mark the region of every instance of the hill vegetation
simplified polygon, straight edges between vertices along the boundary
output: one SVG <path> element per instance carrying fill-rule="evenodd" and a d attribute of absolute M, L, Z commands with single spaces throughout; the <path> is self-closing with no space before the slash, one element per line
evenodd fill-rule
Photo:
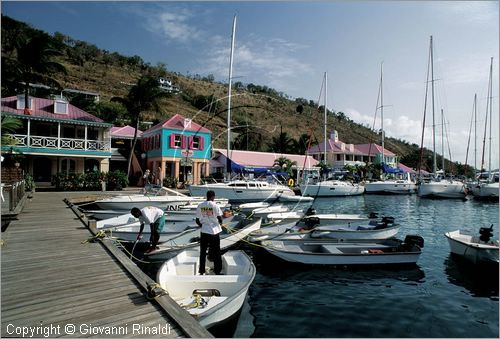
<path fill-rule="evenodd" d="M 151 65 L 138 56 L 123 56 L 118 53 L 100 49 L 89 43 L 77 40 L 58 32 L 52 36 L 6 16 L 2 16 L 2 96 L 16 95 L 23 92 L 23 86 L 15 72 L 9 71 L 9 61 L 16 59 L 18 39 L 24 36 L 43 35 L 49 39 L 51 48 L 59 52 L 53 59 L 65 67 L 66 71 L 50 75 L 55 81 L 48 87 L 30 87 L 30 94 L 42 97 L 61 94 L 61 89 L 68 89 L 99 93 L 98 104 L 81 93 L 63 92 L 71 103 L 118 126 L 132 123 L 123 106 L 110 100 L 115 97 L 125 97 L 131 87 L 143 76 L 169 79 L 181 90 L 161 100 L 160 111 L 147 111 L 142 116 L 142 128 L 146 128 L 145 121 L 155 124 L 177 114 L 191 118 L 213 131 L 214 148 L 225 148 L 226 143 L 227 85 L 214 81 L 213 75 L 202 76 L 197 74 L 188 76 L 168 70 L 164 64 Z M 291 99 L 288 95 L 266 86 L 236 82 L 233 91 L 231 110 L 233 131 L 233 148 L 248 150 L 303 154 L 311 138 L 311 146 L 323 141 L 323 108 L 313 101 L 302 98 Z M 339 139 L 347 143 L 359 144 L 373 142 L 379 143 L 380 135 L 367 126 L 354 122 L 342 112 L 328 111 L 328 131 L 338 130 Z M 399 156 L 402 163 L 416 169 L 420 152 L 419 146 L 386 135 L 385 147 Z M 422 168 L 431 169 L 431 151 L 425 150 L 424 158 L 426 162 Z M 455 163 L 455 170 L 463 173 L 463 166 Z"/>

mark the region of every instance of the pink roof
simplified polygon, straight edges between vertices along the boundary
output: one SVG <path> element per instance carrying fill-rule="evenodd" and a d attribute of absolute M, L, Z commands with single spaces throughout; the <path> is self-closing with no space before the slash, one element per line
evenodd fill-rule
<path fill-rule="evenodd" d="M 360 152 L 367 155 L 369 154 L 372 155 L 382 154 L 382 147 L 376 144 L 372 143 L 370 144 L 363 144 L 355 145 L 355 148 Z M 395 156 L 395 154 L 389 150 L 385 149 L 384 151 L 384 155 L 387 156 Z"/>
<path fill-rule="evenodd" d="M 327 152 L 333 151 L 335 153 L 341 153 L 358 154 L 362 154 L 358 149 L 357 151 L 356 146 L 354 146 L 354 150 L 350 151 L 348 148 L 348 144 L 342 143 L 344 142 L 338 141 L 336 142 L 331 139 L 328 139 L 326 148 Z M 324 141 L 323 141 L 318 144 L 313 146 L 308 149 L 308 153 L 323 153 L 324 151 Z M 344 150 L 342 150 L 342 144 L 346 145 Z"/>
<path fill-rule="evenodd" d="M 135 128 L 131 126 L 127 125 L 128 126 L 118 127 L 112 127 L 111 130 L 111 136 L 114 137 L 133 138 L 135 132 Z M 137 137 L 141 136 L 143 132 L 141 130 L 137 130 Z"/>
<path fill-rule="evenodd" d="M 185 131 L 198 132 L 211 133 L 210 130 L 198 124 L 191 120 L 190 127 L 185 128 L 184 125 L 185 117 L 179 114 L 177 114 L 170 118 L 152 127 L 143 133 L 149 134 L 150 131 L 155 131 L 164 128 L 180 130 Z"/>
<path fill-rule="evenodd" d="M 283 156 L 297 163 L 297 167 L 300 167 L 304 166 L 304 159 L 306 160 L 305 165 L 307 167 L 312 167 L 317 165 L 320 162 L 310 156 L 290 154 L 272 153 L 260 152 L 248 151 L 234 150 L 230 150 L 230 159 L 237 164 L 242 166 L 265 167 L 272 167 L 275 160 Z M 213 150 L 220 153 L 224 156 L 226 156 L 228 150 L 224 149 L 215 149 Z"/>
<path fill-rule="evenodd" d="M 80 109 L 68 103 L 68 114 L 58 114 L 54 113 L 54 104 L 55 100 L 32 97 L 32 104 L 31 113 L 29 116 L 37 118 L 47 118 L 61 120 L 74 120 L 98 123 L 105 123 L 103 120 Z M 17 96 L 12 96 L 1 99 L 1 108 L 2 112 L 25 116 L 24 109 L 17 109 Z"/>

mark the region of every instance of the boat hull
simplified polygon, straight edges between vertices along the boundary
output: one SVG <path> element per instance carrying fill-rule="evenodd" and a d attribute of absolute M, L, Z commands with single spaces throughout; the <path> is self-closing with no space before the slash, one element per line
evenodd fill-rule
<path fill-rule="evenodd" d="M 206 275 L 198 275 L 199 251 L 195 250 L 188 250 L 181 253 L 176 257 L 163 264 L 157 275 L 157 281 L 171 296 L 206 328 L 210 328 L 235 316 L 241 310 L 250 286 L 255 277 L 256 269 L 250 258 L 242 251 L 231 251 L 222 255 L 224 275 L 214 275 L 209 268 Z M 186 307 L 194 290 L 215 290 L 219 291 L 219 296 L 201 296 L 207 304 L 203 307 Z"/>
<path fill-rule="evenodd" d="M 230 186 L 227 184 L 219 183 L 217 184 L 195 185 L 189 185 L 189 191 L 192 196 L 206 196 L 206 192 L 210 190 L 214 191 L 216 197 L 225 198 L 231 203 L 259 202 L 276 200 L 285 195 L 290 196 L 295 196 L 294 192 L 285 186 L 277 185 L 271 185 L 263 187 L 250 187 L 248 182 L 245 187 L 234 186 Z"/>
<path fill-rule="evenodd" d="M 323 240 L 319 241 L 272 240 L 261 243 L 269 253 L 289 262 L 305 264 L 326 265 L 395 265 L 414 264 L 418 261 L 421 251 L 418 246 L 413 245 L 411 250 L 405 251 L 397 250 L 396 240 L 383 242 L 352 242 L 330 241 Z"/>
<path fill-rule="evenodd" d="M 418 189 L 418 196 L 422 198 L 433 198 L 456 199 L 465 199 L 466 193 L 464 184 L 462 182 L 454 181 L 441 181 L 437 182 L 421 183 Z"/>
<path fill-rule="evenodd" d="M 399 180 L 397 181 L 380 181 L 370 182 L 365 184 L 365 194 L 386 194 L 395 195 L 399 194 L 403 195 L 414 194 L 417 188 L 415 183 L 406 181 Z"/>
<path fill-rule="evenodd" d="M 472 189 L 472 193 L 475 199 L 482 200 L 487 200 L 498 201 L 499 199 L 499 183 L 482 183 Z"/>
<path fill-rule="evenodd" d="M 470 235 L 462 234 L 458 231 L 454 231 L 452 232 L 448 232 L 444 235 L 447 237 L 450 247 L 451 254 L 461 257 L 474 264 L 485 263 L 499 263 L 499 251 L 498 242 L 489 244 L 480 243 Z"/>
<path fill-rule="evenodd" d="M 350 196 L 360 195 L 364 193 L 364 187 L 360 185 L 342 181 L 335 180 L 331 181 L 325 181 L 314 184 L 309 184 L 304 186 L 302 193 L 303 196 L 320 197 Z"/>

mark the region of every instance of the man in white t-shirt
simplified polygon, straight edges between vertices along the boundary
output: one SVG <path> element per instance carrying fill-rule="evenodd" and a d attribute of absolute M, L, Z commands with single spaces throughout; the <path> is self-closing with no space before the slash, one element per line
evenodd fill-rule
<path fill-rule="evenodd" d="M 160 236 L 158 233 L 162 231 L 165 224 L 165 218 L 163 210 L 159 208 L 152 206 L 147 206 L 141 209 L 136 207 L 132 208 L 131 213 L 134 217 L 138 218 L 140 222 L 140 230 L 137 237 L 137 241 L 141 238 L 145 223 L 146 224 L 150 225 L 151 232 L 150 241 L 150 247 L 145 251 L 148 253 L 157 249 L 156 245 L 158 244 Z"/>
<path fill-rule="evenodd" d="M 222 212 L 219 206 L 214 202 L 215 192 L 211 190 L 207 192 L 207 200 L 198 205 L 196 213 L 196 223 L 201 227 L 200 242 L 200 251 L 199 272 L 202 276 L 205 272 L 205 264 L 207 247 L 209 250 L 209 257 L 214 261 L 214 273 L 218 275 L 221 274 L 222 266 L 222 260 L 220 250 L 220 240 L 219 233 L 222 232 Z"/>

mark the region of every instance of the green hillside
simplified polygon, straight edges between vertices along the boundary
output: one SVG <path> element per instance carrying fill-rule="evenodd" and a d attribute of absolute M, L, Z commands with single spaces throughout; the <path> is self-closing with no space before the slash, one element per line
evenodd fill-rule
<path fill-rule="evenodd" d="M 112 97 L 125 96 L 131 86 L 143 75 L 168 78 L 180 89 L 180 93 L 173 94 L 162 102 L 160 113 L 146 112 L 141 120 L 156 123 L 177 114 L 189 117 L 213 131 L 215 148 L 226 148 L 227 85 L 215 82 L 212 76 L 187 76 L 170 71 L 162 64 L 154 65 L 144 62 L 140 56 L 124 56 L 114 52 L 99 49 L 90 43 L 76 40 L 61 33 L 56 33 L 49 37 L 54 48 L 61 53 L 54 59 L 64 65 L 67 70 L 67 74 L 57 73 L 52 75 L 61 88 L 100 93 L 100 101 L 97 105 L 74 95 L 70 97 L 71 103 L 117 125 L 130 123 L 118 113 L 109 114 L 116 108 L 108 102 Z M 294 142 L 288 143 L 284 153 L 302 153 L 306 145 L 300 139 L 303 134 L 312 135 L 312 145 L 323 140 L 323 108 L 312 101 L 300 98 L 293 100 L 286 95 L 266 86 L 234 82 L 231 110 L 232 126 L 243 126 L 234 128 L 235 136 L 234 148 L 262 151 L 276 150 L 276 144 L 282 132 Z M 334 129 L 338 131 L 339 139 L 347 143 L 359 144 L 373 142 L 380 143 L 380 136 L 369 128 L 351 120 L 342 112 L 329 112 L 328 133 Z M 2 70 L 9 69 L 5 62 L 16 57 L 16 42 L 20 35 L 46 34 L 6 16 L 2 16 Z M 419 146 L 386 135 L 385 147 L 398 155 L 403 163 L 411 167 L 416 167 L 419 154 Z M 2 97 L 22 93 L 22 86 L 12 73 L 2 71 Z M 32 90 L 32 95 L 45 96 L 52 94 L 59 94 L 60 90 L 54 86 L 54 90 L 36 88 Z"/>

